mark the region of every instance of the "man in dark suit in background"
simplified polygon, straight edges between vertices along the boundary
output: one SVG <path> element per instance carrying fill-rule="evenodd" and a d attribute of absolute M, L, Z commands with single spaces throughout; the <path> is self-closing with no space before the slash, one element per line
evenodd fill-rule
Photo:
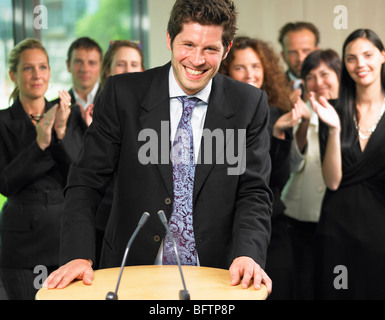
<path fill-rule="evenodd" d="M 257 290 L 263 282 L 271 293 L 272 282 L 263 269 L 270 237 L 272 194 L 268 186 L 271 167 L 269 155 L 269 135 L 267 130 L 269 111 L 266 94 L 258 89 L 218 74 L 220 65 L 230 49 L 236 30 L 236 9 L 232 0 L 177 0 L 172 10 L 167 33 L 167 44 L 172 53 L 171 63 L 142 73 L 111 76 L 95 106 L 93 121 L 85 135 L 81 157 L 70 169 L 65 202 L 61 249 L 62 266 L 48 277 L 44 286 L 50 288 L 63 288 L 76 278 L 91 285 L 93 277 L 92 262 L 94 258 L 95 211 L 110 177 L 115 178 L 113 205 L 105 235 L 101 263 L 102 268 L 120 266 L 127 242 L 137 225 L 142 213 L 146 211 L 152 214 L 132 245 L 127 261 L 128 265 L 168 264 L 170 259 L 165 231 L 155 212 L 163 210 L 170 222 L 180 226 L 175 232 L 182 259 L 187 264 L 230 269 L 231 285 L 242 283 L 243 288 L 248 288 L 251 278 Z M 173 159 L 184 152 L 173 151 L 179 144 L 185 151 L 187 135 L 189 135 L 188 157 L 194 157 L 194 164 L 179 164 Z M 216 144 L 207 147 L 207 132 L 218 132 L 224 135 L 223 146 L 217 138 Z M 141 152 L 152 141 L 160 142 L 151 145 L 148 160 Z M 171 164 L 169 146 L 175 136 Z M 186 214 L 182 223 L 174 222 L 182 214 Z M 234 156 L 238 157 L 239 171 L 234 165 Z"/>
<path fill-rule="evenodd" d="M 92 122 L 93 111 L 96 100 L 100 94 L 102 89 L 99 85 L 99 81 L 103 56 L 102 49 L 96 41 L 88 37 L 80 37 L 72 42 L 68 50 L 66 63 L 67 69 L 71 75 L 73 87 L 68 92 L 70 93 L 72 108 L 79 108 L 83 120 L 82 124 L 84 131 L 89 127 Z M 104 198 L 98 207 L 97 218 L 97 258 L 96 256 L 94 267 L 98 268 L 98 265 L 102 240 L 105 227 L 110 212 L 112 201 L 112 182 L 108 188 Z M 61 102 L 57 99 L 51 102 L 54 104 Z"/>
<path fill-rule="evenodd" d="M 291 86 L 292 94 L 292 101 L 296 101 L 296 97 L 301 96 L 304 98 L 304 89 L 301 78 L 301 71 L 302 65 L 306 57 L 312 52 L 318 49 L 318 47 L 320 40 L 320 34 L 317 28 L 312 23 L 304 22 L 297 22 L 295 23 L 288 23 L 281 28 L 279 35 L 279 43 L 281 44 L 282 50 L 281 55 L 288 67 L 288 71 L 286 73 Z"/>
<path fill-rule="evenodd" d="M 73 87 L 68 91 L 71 96 L 71 104 L 78 104 L 87 128 L 92 122 L 92 115 L 95 102 L 101 91 L 99 84 L 99 80 L 103 55 L 102 49 L 101 48 L 96 41 L 88 37 L 81 37 L 72 42 L 68 50 L 66 63 L 68 71 L 71 73 Z M 59 101 L 53 101 L 54 104 Z"/>

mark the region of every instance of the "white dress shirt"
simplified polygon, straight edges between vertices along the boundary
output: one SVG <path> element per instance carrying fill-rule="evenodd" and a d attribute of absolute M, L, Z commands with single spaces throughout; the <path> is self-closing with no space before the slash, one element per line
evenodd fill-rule
<path fill-rule="evenodd" d="M 96 95 L 99 88 L 99 83 L 97 82 L 94 87 L 91 91 L 87 96 L 87 100 L 85 100 L 79 96 L 74 87 L 73 90 L 73 91 L 77 104 L 81 105 L 84 109 L 85 111 L 89 105 L 94 104 Z"/>
<path fill-rule="evenodd" d="M 200 99 L 197 105 L 192 111 L 191 122 L 193 133 L 195 162 L 197 162 L 199 153 L 206 115 L 212 86 L 212 81 L 211 79 L 207 86 L 195 95 L 188 97 L 196 97 Z M 183 112 L 183 104 L 176 98 L 182 96 L 188 96 L 180 87 L 175 78 L 172 66 L 169 73 L 169 85 L 170 107 L 170 140 L 173 144 L 179 122 Z M 163 243 L 162 241 L 156 260 L 154 264 L 161 265 L 163 256 Z M 197 266 L 200 266 L 198 255 L 197 253 Z"/>
<path fill-rule="evenodd" d="M 302 84 L 302 80 L 301 78 L 297 78 L 292 72 L 292 71 L 289 70 L 287 73 L 290 81 L 293 81 L 293 84 L 292 89 L 295 90 L 301 88 Z"/>
<path fill-rule="evenodd" d="M 191 124 L 193 132 L 194 148 L 195 164 L 197 161 L 200 149 L 202 134 L 207 111 L 208 103 L 211 91 L 212 83 L 212 79 L 205 88 L 198 93 L 193 96 L 199 98 L 201 101 L 198 102 L 197 106 L 193 109 L 191 119 Z M 178 125 L 182 115 L 183 109 L 183 104 L 176 98 L 182 96 L 189 96 L 181 89 L 176 80 L 173 72 L 173 68 L 171 66 L 169 76 L 169 83 L 170 105 L 170 141 L 173 142 L 175 137 Z"/>

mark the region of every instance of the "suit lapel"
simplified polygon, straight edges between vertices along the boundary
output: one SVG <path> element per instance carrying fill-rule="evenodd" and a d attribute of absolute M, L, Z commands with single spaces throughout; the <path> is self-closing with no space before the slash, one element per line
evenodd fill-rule
<path fill-rule="evenodd" d="M 228 143 L 229 139 L 233 139 L 233 135 L 226 134 L 226 129 L 235 129 L 234 117 L 235 113 L 233 106 L 228 103 L 228 99 L 226 99 L 226 89 L 224 85 L 223 76 L 218 75 L 213 78 L 213 84 L 207 111 L 204 129 L 212 133 L 215 129 L 220 129 L 225 138 L 225 146 L 219 151 L 224 153 L 222 154 L 217 154 L 212 150 L 208 150 L 212 155 L 207 158 L 211 160 L 209 164 L 205 164 L 204 153 L 204 146 L 205 142 L 202 136 L 200 155 L 200 160 L 196 167 L 196 170 L 194 184 L 194 203 L 201 189 L 210 173 L 213 169 L 216 163 L 216 158 L 223 159 L 226 161 L 226 146 Z M 213 148 L 214 149 L 214 138 L 212 142 Z"/>
<path fill-rule="evenodd" d="M 161 67 L 159 71 L 153 76 L 153 80 L 151 86 L 145 99 L 141 106 L 142 110 L 142 114 L 139 119 L 142 129 L 147 129 L 154 130 L 158 139 L 158 151 L 156 162 L 166 188 L 170 196 L 173 194 L 173 183 L 172 166 L 170 160 L 170 101 L 169 94 L 168 73 L 171 65 L 170 63 L 165 66 Z"/>
<path fill-rule="evenodd" d="M 32 122 L 24 110 L 18 98 L 10 109 L 11 117 L 12 120 L 5 124 L 14 135 L 24 146 L 28 146 L 36 137 L 36 130 Z"/>
<path fill-rule="evenodd" d="M 6 125 L 9 129 L 15 136 L 18 140 L 19 139 L 24 146 L 29 146 L 36 138 L 36 128 L 33 124 L 29 116 L 24 110 L 21 104 L 19 99 L 17 99 L 14 104 L 10 109 L 11 117 L 11 121 L 7 122 Z M 45 101 L 45 113 L 54 105 L 46 100 Z"/>
<path fill-rule="evenodd" d="M 76 100 L 73 90 L 73 88 L 72 88 L 67 92 L 70 94 L 71 98 L 71 104 L 75 104 L 74 105 L 77 103 Z M 96 102 L 96 99 L 95 100 Z"/>

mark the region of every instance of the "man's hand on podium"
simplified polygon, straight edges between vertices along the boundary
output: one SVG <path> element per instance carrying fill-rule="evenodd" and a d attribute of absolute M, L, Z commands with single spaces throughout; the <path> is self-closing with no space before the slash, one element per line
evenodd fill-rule
<path fill-rule="evenodd" d="M 84 285 L 91 285 L 93 280 L 93 275 L 92 262 L 84 259 L 78 259 L 69 262 L 50 274 L 44 283 L 42 288 L 52 289 L 56 288 L 61 289 L 66 288 L 74 279 L 83 280 Z M 231 285 L 234 286 L 242 282 L 242 287 L 246 289 L 250 286 L 250 282 L 252 282 L 256 290 L 260 289 L 262 282 L 266 287 L 269 295 L 272 291 L 272 281 L 260 266 L 252 259 L 248 257 L 239 257 L 234 260 L 230 268 Z"/>
<path fill-rule="evenodd" d="M 57 288 L 62 289 L 69 285 L 74 279 L 83 280 L 84 285 L 91 285 L 93 278 L 93 273 L 92 262 L 89 260 L 81 259 L 77 259 L 69 262 L 50 274 L 44 283 L 42 288 L 52 289 Z"/>
<path fill-rule="evenodd" d="M 252 258 L 243 256 L 245 257 L 239 257 L 235 259 L 230 267 L 229 272 L 230 270 L 231 285 L 235 286 L 242 282 L 242 288 L 247 289 L 250 285 L 250 283 L 253 279 L 254 289 L 259 290 L 262 283 L 265 285 L 269 295 L 271 294 L 272 290 L 272 281 L 262 268 L 255 262 Z"/>

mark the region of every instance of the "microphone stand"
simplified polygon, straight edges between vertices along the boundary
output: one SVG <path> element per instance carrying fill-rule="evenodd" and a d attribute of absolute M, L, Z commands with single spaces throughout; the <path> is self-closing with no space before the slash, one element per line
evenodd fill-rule
<path fill-rule="evenodd" d="M 117 294 L 121 279 L 122 275 L 125 265 L 129 250 L 137 234 L 146 222 L 150 216 L 148 212 L 144 212 L 138 224 L 138 225 L 133 234 L 129 240 L 128 244 L 127 244 L 121 266 L 117 284 L 115 291 L 116 292 L 108 292 L 107 297 L 106 295 L 106 300 L 118 300 L 118 296 Z"/>
<path fill-rule="evenodd" d="M 175 252 L 179 270 L 181 277 L 183 286 L 183 290 L 180 290 L 179 295 L 179 299 L 182 300 L 190 300 L 190 295 L 187 289 L 186 288 L 185 282 L 181 266 L 181 264 L 175 241 L 168 226 L 167 221 L 165 214 L 163 210 L 162 210 L 158 212 L 158 215 L 167 232 L 173 243 L 174 250 Z"/>

